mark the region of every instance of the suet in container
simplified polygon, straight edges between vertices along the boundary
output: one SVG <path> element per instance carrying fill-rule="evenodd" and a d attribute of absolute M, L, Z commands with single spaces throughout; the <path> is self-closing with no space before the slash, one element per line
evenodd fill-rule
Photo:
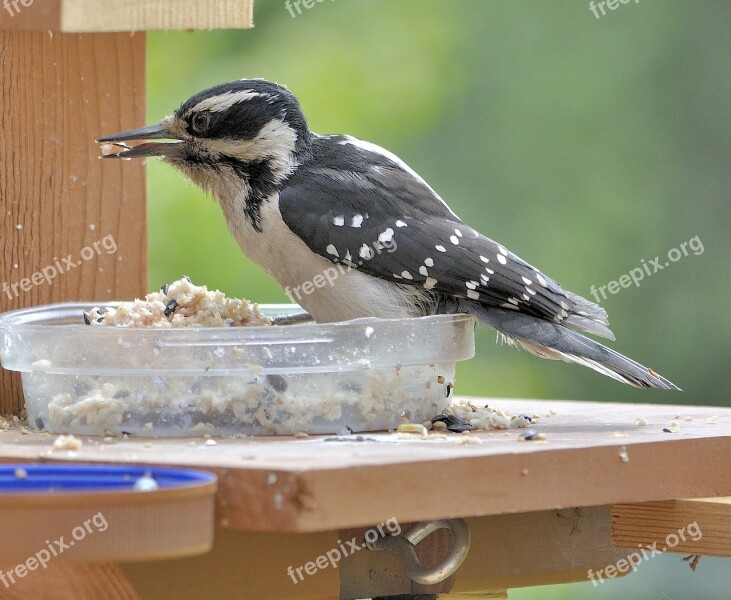
<path fill-rule="evenodd" d="M 4 368 L 21 372 L 29 425 L 52 432 L 91 435 L 119 435 L 123 433 L 145 436 L 255 435 L 330 434 L 395 429 L 403 419 L 422 423 L 451 405 L 456 362 L 474 356 L 474 319 L 467 315 L 439 315 L 406 319 L 360 319 L 341 323 L 238 327 L 162 328 L 86 327 L 81 315 L 92 306 L 86 303 L 64 303 L 12 311 L 0 316 L 0 331 L 3 337 L 0 357 Z M 295 305 L 260 305 L 261 312 L 270 318 L 298 311 Z"/>

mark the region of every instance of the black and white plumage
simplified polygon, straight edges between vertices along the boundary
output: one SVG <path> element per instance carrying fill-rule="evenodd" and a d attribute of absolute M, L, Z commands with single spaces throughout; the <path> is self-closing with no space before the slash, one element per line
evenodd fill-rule
<path fill-rule="evenodd" d="M 643 366 L 578 333 L 577 329 L 614 340 L 603 308 L 567 290 L 511 252 L 464 223 L 425 181 L 393 154 L 373 144 L 344 135 L 319 136 L 310 131 L 296 98 L 285 87 L 263 80 L 241 80 L 216 86 L 196 94 L 158 125 L 109 136 L 97 141 L 108 144 L 137 140 L 165 139 L 170 141 L 144 143 L 106 155 L 111 158 L 159 156 L 185 173 L 193 182 L 210 192 L 220 202 L 230 230 L 244 252 L 280 283 L 290 295 L 320 323 L 369 316 L 388 318 L 450 312 L 468 312 L 498 330 L 505 338 L 540 356 L 582 364 L 620 381 L 639 387 L 678 389 L 671 382 Z M 305 284 L 334 271 L 327 285 L 315 286 Z"/>

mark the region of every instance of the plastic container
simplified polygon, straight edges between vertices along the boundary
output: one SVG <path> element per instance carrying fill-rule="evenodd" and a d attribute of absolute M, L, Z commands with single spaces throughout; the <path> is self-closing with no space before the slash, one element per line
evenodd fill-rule
<path fill-rule="evenodd" d="M 4 533 L 0 542 L 0 558 L 11 564 L 33 557 L 46 568 L 49 562 L 60 560 L 140 560 L 189 556 L 206 552 L 212 547 L 214 532 L 214 511 L 217 477 L 209 472 L 167 468 L 112 465 L 68 464 L 58 465 L 33 464 L 0 465 L 0 529 Z"/>
<path fill-rule="evenodd" d="M 29 425 L 56 433 L 115 435 L 125 432 L 145 436 L 260 435 L 307 433 L 337 433 L 395 429 L 404 415 L 411 422 L 421 422 L 441 412 L 451 403 L 456 362 L 474 356 L 474 319 L 467 315 L 441 315 L 397 320 L 363 319 L 339 323 L 217 328 L 127 328 L 83 325 L 82 312 L 92 306 L 85 303 L 66 303 L 13 311 L 0 316 L 0 332 L 3 336 L 0 358 L 4 368 L 21 372 Z M 294 305 L 261 305 L 262 312 L 271 317 L 301 310 Z"/>

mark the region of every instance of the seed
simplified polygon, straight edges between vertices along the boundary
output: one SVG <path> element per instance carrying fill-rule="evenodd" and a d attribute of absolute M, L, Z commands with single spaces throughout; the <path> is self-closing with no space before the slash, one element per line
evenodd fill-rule
<path fill-rule="evenodd" d="M 269 384 L 275 391 L 279 392 L 283 392 L 287 390 L 288 386 L 286 379 L 280 375 L 274 374 L 265 376 Z"/>
<path fill-rule="evenodd" d="M 544 440 L 546 436 L 542 433 L 539 433 L 535 428 L 529 428 L 522 432 L 521 432 L 518 438 L 518 441 L 531 441 Z"/>
<path fill-rule="evenodd" d="M 91 325 L 91 319 L 87 313 L 85 312 L 83 312 L 83 316 L 85 324 L 87 325 Z"/>
<path fill-rule="evenodd" d="M 168 302 L 164 311 L 164 316 L 168 317 L 174 312 L 178 305 L 177 300 L 173 299 Z"/>
<path fill-rule="evenodd" d="M 397 432 L 400 433 L 413 433 L 421 435 L 421 437 L 427 437 L 427 431 L 424 425 L 416 423 L 403 423 L 398 425 Z"/>
<path fill-rule="evenodd" d="M 440 384 L 444 384 L 445 382 L 445 378 L 441 375 L 437 377 L 437 382 Z"/>
<path fill-rule="evenodd" d="M 473 427 L 463 419 L 459 417 L 442 413 L 435 416 L 431 420 L 435 430 L 442 430 L 441 426 L 437 426 L 438 423 L 443 423 L 446 429 L 453 432 L 460 433 L 467 430 L 471 430 Z"/>

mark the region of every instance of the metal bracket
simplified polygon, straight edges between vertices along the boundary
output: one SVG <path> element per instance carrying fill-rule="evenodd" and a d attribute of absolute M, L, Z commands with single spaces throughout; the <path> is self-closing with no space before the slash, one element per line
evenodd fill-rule
<path fill-rule="evenodd" d="M 415 582 L 425 585 L 432 585 L 443 581 L 456 572 L 466 557 L 470 546 L 470 533 L 467 523 L 462 519 L 445 519 L 414 524 L 400 535 L 380 537 L 373 543 L 366 543 L 369 549 L 375 551 L 389 550 L 397 554 L 406 572 Z M 439 564 L 428 568 L 422 565 L 416 553 L 416 546 L 432 533 L 440 529 L 448 529 L 452 532 L 453 541 L 447 557 Z"/>

